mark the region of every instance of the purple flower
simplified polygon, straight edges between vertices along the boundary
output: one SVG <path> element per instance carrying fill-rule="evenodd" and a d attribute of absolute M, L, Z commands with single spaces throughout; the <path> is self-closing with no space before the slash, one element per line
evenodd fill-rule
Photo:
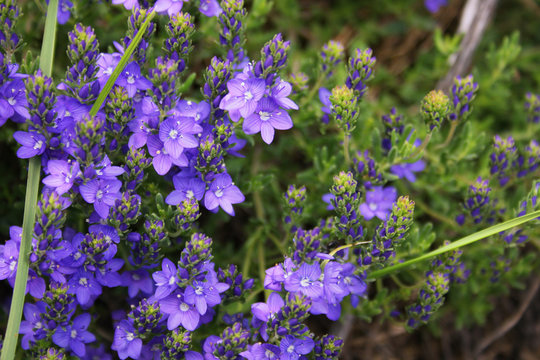
<path fill-rule="evenodd" d="M 173 108 L 172 114 L 176 116 L 190 117 L 194 118 L 195 122 L 200 123 L 207 119 L 210 113 L 210 106 L 208 102 L 204 101 L 197 103 L 193 101 L 187 100 L 180 100 L 174 110 Z"/>
<path fill-rule="evenodd" d="M 17 268 L 19 252 L 19 247 L 17 243 L 13 240 L 8 240 L 4 245 L 0 245 L 0 280 L 8 279 L 9 283 L 13 286 L 15 281 L 16 272 Z"/>
<path fill-rule="evenodd" d="M 263 96 L 265 92 L 266 82 L 262 79 L 256 78 L 240 79 L 236 78 L 229 81 L 227 85 L 229 92 L 220 102 L 220 108 L 224 110 L 233 111 L 238 111 L 240 116 L 246 118 L 255 112 L 258 102 Z M 231 115 L 232 121 L 237 121 L 239 117 Z"/>
<path fill-rule="evenodd" d="M 246 134 L 254 134 L 260 132 L 263 141 L 269 144 L 273 141 L 275 129 L 282 130 L 292 129 L 293 123 L 288 113 L 278 107 L 277 103 L 269 98 L 264 98 L 260 100 L 254 113 L 248 116 L 245 120 L 243 125 L 243 129 Z"/>
<path fill-rule="evenodd" d="M 102 88 L 118 64 L 121 58 L 121 54 L 117 53 L 110 54 L 106 53 L 101 53 L 97 60 L 97 64 L 99 68 L 97 74 L 98 80 Z"/>
<path fill-rule="evenodd" d="M 112 349 L 117 351 L 119 356 L 122 360 L 130 357 L 134 359 L 138 359 L 141 353 L 142 346 L 143 344 L 141 339 L 137 337 L 133 324 L 131 319 L 129 320 L 121 320 L 117 326 L 115 331 L 113 343 L 111 347 Z"/>
<path fill-rule="evenodd" d="M 15 115 L 14 121 L 21 122 L 25 119 L 30 119 L 30 115 L 27 108 L 28 106 L 24 82 L 21 80 L 17 80 L 5 83 L 0 89 L 0 117 L 4 119 L 8 119 Z"/>
<path fill-rule="evenodd" d="M 290 276 L 285 279 L 285 289 L 290 292 L 300 292 L 304 295 L 312 299 L 317 298 L 323 295 L 323 285 L 320 280 L 321 272 L 320 265 L 317 263 L 311 264 L 303 263 L 297 271 L 293 272 Z"/>
<path fill-rule="evenodd" d="M 328 124 L 329 122 L 329 115 L 331 114 L 333 106 L 330 100 L 331 93 L 328 89 L 321 87 L 319 90 L 319 98 L 322 104 L 324 105 L 321 109 L 324 114 L 322 120 L 323 123 Z"/>
<path fill-rule="evenodd" d="M 200 0 L 200 4 L 199 9 L 201 13 L 209 17 L 217 16 L 222 13 L 222 10 L 217 0 Z"/>
<path fill-rule="evenodd" d="M 125 68 L 118 78 L 116 84 L 125 88 L 126 88 L 129 97 L 133 97 L 138 90 L 146 90 L 152 87 L 152 83 L 141 74 L 139 65 L 135 62 L 130 62 Z"/>
<path fill-rule="evenodd" d="M 396 200 L 397 196 L 397 192 L 395 188 L 391 187 L 384 188 L 381 186 L 376 186 L 370 191 L 366 192 L 366 202 L 360 205 L 360 212 L 366 220 L 370 220 L 375 216 L 384 221 L 389 217 L 393 204 Z"/>
<path fill-rule="evenodd" d="M 158 0 L 155 4 L 154 9 L 156 12 L 163 13 L 167 12 L 168 16 L 172 16 L 180 12 L 182 8 L 184 1 L 188 1 L 186 0 Z"/>
<path fill-rule="evenodd" d="M 241 356 L 249 360 L 269 360 L 280 359 L 280 347 L 270 344 L 257 343 L 250 346 L 248 346 L 248 350 L 240 353 Z"/>
<path fill-rule="evenodd" d="M 281 108 L 286 109 L 291 109 L 298 110 L 298 105 L 288 98 L 292 91 L 292 87 L 290 83 L 281 79 L 271 88 L 270 96 Z"/>
<path fill-rule="evenodd" d="M 75 161 L 70 163 L 70 162 L 62 160 L 49 160 L 47 164 L 47 168 L 49 175 L 43 179 L 43 183 L 49 187 L 54 188 L 57 194 L 61 195 L 69 191 L 73 185 L 75 178 L 81 174 L 78 162 Z"/>
<path fill-rule="evenodd" d="M 405 178 L 411 182 L 416 182 L 416 177 L 414 172 L 419 172 L 425 170 L 425 163 L 423 160 L 419 160 L 413 163 L 392 165 L 390 168 L 390 171 L 399 178 Z"/>
<path fill-rule="evenodd" d="M 178 159 L 185 148 L 196 148 L 199 144 L 198 139 L 193 135 L 202 132 L 202 128 L 197 124 L 196 124 L 194 119 L 189 117 L 174 117 L 166 120 L 161 123 L 159 131 L 159 139 L 164 143 L 164 147 L 173 158 Z"/>
<path fill-rule="evenodd" d="M 281 297 L 277 292 L 272 292 L 268 298 L 266 303 L 259 302 L 251 305 L 251 311 L 254 317 L 264 322 L 266 322 L 277 312 L 286 304 Z"/>
<path fill-rule="evenodd" d="M 190 177 L 174 176 L 173 181 L 175 188 L 167 197 L 165 201 L 167 204 L 174 205 L 179 205 L 183 201 L 189 199 L 194 198 L 200 201 L 203 197 L 206 189 L 206 184 L 201 180 L 197 177 Z"/>
<path fill-rule="evenodd" d="M 58 9 L 57 19 L 59 24 L 65 24 L 69 20 L 71 13 L 72 12 L 70 12 L 73 7 L 73 3 L 71 1 L 67 0 L 61 0 Z"/>
<path fill-rule="evenodd" d="M 74 319 L 72 324 L 64 327 L 57 327 L 55 333 L 52 335 L 52 339 L 55 344 L 59 346 L 72 351 L 79 357 L 83 357 L 86 353 L 85 344 L 96 340 L 95 336 L 91 333 L 87 331 L 91 318 L 89 314 L 85 313 L 78 316 Z"/>
<path fill-rule="evenodd" d="M 93 204 L 95 211 L 103 218 L 107 218 L 111 206 L 114 206 L 116 200 L 121 198 L 119 191 L 122 185 L 122 182 L 118 180 L 100 180 L 94 179 L 79 187 L 82 198 L 88 203 Z"/>
<path fill-rule="evenodd" d="M 81 269 L 68 281 L 69 288 L 68 289 L 68 293 L 76 295 L 77 300 L 80 304 L 84 306 L 92 303 L 93 299 L 91 298 L 101 295 L 102 291 L 102 287 L 95 279 L 93 273 Z"/>
<path fill-rule="evenodd" d="M 315 344 L 313 340 L 309 338 L 305 339 L 298 339 L 290 335 L 286 335 L 281 341 L 280 345 L 281 355 L 280 360 L 295 360 L 300 359 L 301 355 L 305 355 L 311 352 Z"/>
<path fill-rule="evenodd" d="M 156 283 L 157 288 L 154 297 L 159 300 L 164 298 L 173 292 L 178 287 L 176 283 L 178 279 L 176 266 L 168 258 L 164 258 L 162 262 L 162 271 L 158 271 L 152 274 L 153 279 Z"/>
<path fill-rule="evenodd" d="M 181 324 L 186 329 L 192 331 L 198 327 L 200 318 L 200 312 L 196 309 L 194 304 L 188 304 L 185 300 L 184 295 L 177 293 L 169 296 L 163 299 L 159 300 L 160 306 L 160 310 L 164 313 L 168 315 L 167 326 L 168 330 L 174 330 Z"/>
<path fill-rule="evenodd" d="M 241 203 L 246 199 L 238 187 L 234 185 L 230 176 L 226 173 L 215 175 L 214 179 L 205 195 L 204 204 L 208 210 L 213 210 L 220 207 L 227 213 L 233 217 L 235 214 L 232 204 Z"/>
<path fill-rule="evenodd" d="M 24 335 L 21 342 L 22 348 L 26 350 L 30 349 L 30 344 L 38 340 L 45 338 L 47 335 L 48 330 L 46 326 L 46 322 L 42 320 L 42 315 L 47 311 L 45 302 L 40 301 L 35 304 L 29 303 L 25 303 L 24 308 L 24 312 L 25 320 L 21 321 L 19 333 Z"/>
<path fill-rule="evenodd" d="M 445 6 L 448 4 L 448 0 L 424 0 L 424 4 L 427 9 L 432 13 L 436 13 L 440 8 L 440 7 Z"/>
<path fill-rule="evenodd" d="M 182 167 L 188 165 L 188 160 L 185 154 L 182 154 L 177 158 L 172 157 L 165 148 L 163 143 L 157 135 L 149 135 L 147 141 L 148 150 L 150 154 L 153 158 L 152 163 L 154 168 L 159 175 L 165 175 L 169 171 L 173 164 Z"/>
<path fill-rule="evenodd" d="M 138 1 L 136 0 L 112 0 L 112 4 L 118 5 L 116 4 L 123 4 L 125 8 L 125 9 L 130 10 L 134 8 L 138 8 L 139 6 Z"/>
<path fill-rule="evenodd" d="M 122 274 L 122 282 L 128 289 L 128 294 L 130 298 L 134 298 L 140 291 L 144 294 L 151 294 L 153 291 L 153 284 L 152 279 L 148 274 L 147 270 L 143 269 L 138 269 L 131 271 L 127 271 Z"/>
<path fill-rule="evenodd" d="M 36 132 L 29 132 L 17 131 L 12 135 L 15 139 L 21 146 L 17 152 L 17 156 L 22 159 L 31 158 L 37 155 L 42 155 L 46 148 L 46 138 L 42 135 Z"/>
<path fill-rule="evenodd" d="M 193 285 L 188 286 L 185 291 L 184 295 L 186 303 L 195 306 L 200 315 L 204 315 L 207 311 L 208 307 L 213 307 L 221 302 L 221 298 L 219 294 L 229 288 L 229 285 L 224 283 L 195 281 L 194 280 Z"/>

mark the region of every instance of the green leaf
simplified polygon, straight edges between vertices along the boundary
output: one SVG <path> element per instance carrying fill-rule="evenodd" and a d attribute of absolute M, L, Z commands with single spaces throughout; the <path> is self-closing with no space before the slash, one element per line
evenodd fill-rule
<path fill-rule="evenodd" d="M 442 254 L 476 242 L 490 236 L 494 235 L 530 221 L 540 216 L 540 210 L 525 215 L 488 228 L 467 236 L 440 248 L 410 260 L 390 266 L 380 270 L 377 270 L 368 275 L 368 279 L 375 279 L 383 277 L 387 275 L 425 260 L 427 260 Z"/>
<path fill-rule="evenodd" d="M 30 159 L 29 164 L 23 221 L 23 228 L 17 268 L 16 278 L 9 315 L 7 328 L 1 355 L 1 360 L 14 360 L 17 347 L 19 329 L 21 321 L 27 284 L 29 264 L 29 259 L 34 231 L 36 209 L 39 189 L 41 165 L 41 158 L 38 156 Z M 40 68 L 45 76 L 51 76 L 53 64 L 57 21 L 58 0 L 50 0 L 47 11 L 43 40 L 40 58 Z"/>
<path fill-rule="evenodd" d="M 112 73 L 110 77 L 102 89 L 98 97 L 92 107 L 90 111 L 90 116 L 95 116 L 105 101 L 120 74 L 123 70 L 129 61 L 134 51 L 139 44 L 149 25 L 155 14 L 154 12 L 150 12 L 139 30 L 127 49 L 125 51 L 122 57 Z"/>

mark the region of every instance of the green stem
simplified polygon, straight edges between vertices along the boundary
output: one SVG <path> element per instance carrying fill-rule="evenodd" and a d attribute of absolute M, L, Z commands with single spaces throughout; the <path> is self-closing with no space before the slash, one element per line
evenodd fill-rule
<path fill-rule="evenodd" d="M 28 175 L 23 220 L 23 228 L 18 260 L 16 277 L 10 309 L 6 333 L 1 355 L 1 360 L 14 360 L 18 341 L 18 336 L 22 315 L 27 284 L 29 265 L 29 260 L 32 244 L 32 240 L 34 229 L 40 178 L 41 164 L 41 157 L 32 157 L 29 162 Z M 48 7 L 46 19 L 40 59 L 40 68 L 45 76 L 51 76 L 52 72 L 55 42 L 56 32 L 58 0 L 51 0 Z"/>
<path fill-rule="evenodd" d="M 451 127 L 446 139 L 445 139 L 444 143 L 441 144 L 436 147 L 436 149 L 441 149 L 449 145 L 455 133 L 457 127 L 459 123 L 459 120 L 456 120 L 451 122 Z"/>
<path fill-rule="evenodd" d="M 430 259 L 436 256 L 476 242 L 490 236 L 494 235 L 532 220 L 540 216 L 540 210 L 516 218 L 469 235 L 447 245 L 425 254 L 410 260 L 390 266 L 386 268 L 374 271 L 368 275 L 368 279 L 377 279 L 425 260 Z"/>
<path fill-rule="evenodd" d="M 349 145 L 350 135 L 346 134 L 345 133 L 343 144 L 344 151 L 344 155 L 345 165 L 347 169 L 350 163 Z"/>
<path fill-rule="evenodd" d="M 430 141 L 432 135 L 431 131 L 430 133 L 428 133 L 421 144 L 417 148 L 415 151 L 409 158 L 413 159 L 417 156 L 421 154 L 424 149 L 426 148 Z"/>

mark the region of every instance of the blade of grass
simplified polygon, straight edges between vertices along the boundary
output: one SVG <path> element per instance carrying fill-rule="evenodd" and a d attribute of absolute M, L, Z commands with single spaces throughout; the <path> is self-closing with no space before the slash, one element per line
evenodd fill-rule
<path fill-rule="evenodd" d="M 532 220 L 540 216 L 540 210 L 531 213 L 482 230 L 462 238 L 445 246 L 439 248 L 435 250 L 412 259 L 387 267 L 383 269 L 374 271 L 368 275 L 368 279 L 377 279 L 402 269 L 444 253 L 470 244 L 520 225 Z"/>
<path fill-rule="evenodd" d="M 23 228 L 19 253 L 16 277 L 12 298 L 6 332 L 1 355 L 1 360 L 13 360 L 16 352 L 20 325 L 21 321 L 27 284 L 29 264 L 29 258 L 34 230 L 35 218 L 39 188 L 41 165 L 41 157 L 32 157 L 29 162 L 28 175 L 23 220 Z M 57 18 L 58 0 L 50 0 L 47 11 L 45 26 L 40 58 L 40 68 L 45 76 L 51 76 L 52 72 L 57 22 Z"/>
<path fill-rule="evenodd" d="M 122 57 L 98 96 L 90 111 L 90 116 L 95 116 L 105 101 L 107 97 L 115 83 L 118 77 L 125 67 L 129 61 L 134 51 L 139 44 L 149 25 L 155 14 L 154 12 L 151 12 L 146 19 L 137 33 L 135 37 L 125 51 Z"/>

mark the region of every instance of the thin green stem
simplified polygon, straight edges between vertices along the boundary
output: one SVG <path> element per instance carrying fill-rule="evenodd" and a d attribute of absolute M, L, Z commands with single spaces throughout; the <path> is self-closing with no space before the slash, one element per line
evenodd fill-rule
<path fill-rule="evenodd" d="M 413 159 L 417 156 L 420 155 L 425 148 L 426 148 L 430 141 L 432 135 L 431 131 L 430 133 L 428 133 L 421 144 L 417 148 L 414 153 L 409 157 Z"/>
<path fill-rule="evenodd" d="M 350 163 L 350 156 L 349 151 L 350 135 L 346 134 L 345 134 L 343 143 L 344 155 L 345 165 L 348 169 L 348 167 Z"/>
<path fill-rule="evenodd" d="M 436 149 L 441 149 L 449 145 L 455 134 L 456 129 L 459 123 L 459 120 L 456 120 L 451 122 L 451 127 L 446 139 L 445 139 L 444 143 L 441 144 L 436 147 Z"/>
<path fill-rule="evenodd" d="M 10 309 L 6 333 L 1 355 L 1 360 L 14 360 L 18 341 L 18 336 L 22 315 L 27 284 L 29 265 L 29 258 L 31 250 L 37 204 L 37 199 L 39 188 L 41 165 L 41 157 L 32 157 L 29 162 L 28 175 L 23 220 L 23 228 L 18 260 L 15 284 Z M 43 40 L 40 58 L 40 68 L 45 76 L 51 76 L 53 63 L 56 32 L 58 0 L 51 0 L 48 7 Z"/>
<path fill-rule="evenodd" d="M 516 218 L 469 235 L 447 245 L 430 252 L 409 260 L 390 266 L 386 268 L 374 271 L 368 275 L 368 279 L 377 279 L 425 260 L 430 259 L 436 256 L 476 242 L 485 238 L 499 233 L 520 225 L 532 220 L 540 216 L 540 210 Z"/>

